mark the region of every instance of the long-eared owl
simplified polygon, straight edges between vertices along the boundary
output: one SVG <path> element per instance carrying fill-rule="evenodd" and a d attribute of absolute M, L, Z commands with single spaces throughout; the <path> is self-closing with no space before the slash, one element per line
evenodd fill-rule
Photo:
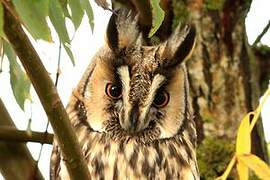
<path fill-rule="evenodd" d="M 92 179 L 192 179 L 199 179 L 195 150 L 196 146 L 196 133 L 191 105 L 189 98 L 189 87 L 186 68 L 184 62 L 191 53 L 194 46 L 195 36 L 195 27 L 186 25 L 180 29 L 180 24 L 167 40 L 157 45 L 147 46 L 138 25 L 138 16 L 126 10 L 120 10 L 110 18 L 107 30 L 106 43 L 96 54 L 73 93 L 67 108 L 68 113 L 81 146 L 81 149 L 87 163 Z M 70 179 L 60 149 L 55 139 L 51 160 L 51 179 Z"/>

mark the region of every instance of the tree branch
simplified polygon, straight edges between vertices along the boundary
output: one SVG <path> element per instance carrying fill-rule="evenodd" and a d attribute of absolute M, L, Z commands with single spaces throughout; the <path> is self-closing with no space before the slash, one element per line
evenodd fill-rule
<path fill-rule="evenodd" d="M 33 160 L 33 159 L 29 151 L 24 143 L 14 143 L 4 142 L 0 141 L 0 170 L 2 174 L 5 179 L 15 179 L 20 180 L 31 179 L 42 180 L 44 179 L 39 170 L 37 166 L 37 162 Z M 4 126 L 12 128 L 15 128 L 15 126 L 1 99 L 0 100 L 0 127 Z"/>
<path fill-rule="evenodd" d="M 83 157 L 81 151 L 77 138 L 73 129 L 70 122 L 69 118 L 61 101 L 56 89 L 45 68 L 43 65 L 41 60 L 21 26 L 20 22 L 14 17 L 4 5 L 4 31 L 8 39 L 19 58 L 31 81 L 39 97 L 45 111 L 52 126 L 59 145 L 63 154 L 63 158 L 66 160 L 65 162 L 71 179 L 90 179 L 90 175 L 87 167 Z M 10 5 L 9 8 L 13 8 Z M 6 0 L 5 0 L 7 2 L 11 2 Z"/>
<path fill-rule="evenodd" d="M 255 46 L 261 41 L 261 39 L 269 29 L 270 27 L 270 20 L 269 20 L 267 25 L 265 27 L 261 33 L 260 35 L 259 33 L 259 35 L 254 42 L 252 46 L 254 47 Z"/>
<path fill-rule="evenodd" d="M 30 131 L 31 132 L 19 130 L 18 129 L 5 126 L 5 127 L 0 126 L 0 140 L 10 142 L 8 141 L 21 142 L 36 142 L 46 144 L 52 144 L 53 140 L 53 134 L 47 133 L 36 132 Z"/>

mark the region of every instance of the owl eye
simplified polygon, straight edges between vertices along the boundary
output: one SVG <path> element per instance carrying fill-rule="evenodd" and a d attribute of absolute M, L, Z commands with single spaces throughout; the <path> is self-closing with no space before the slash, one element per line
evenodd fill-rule
<path fill-rule="evenodd" d="M 166 106 L 168 104 L 169 100 L 169 93 L 166 92 L 166 91 L 162 91 L 157 93 L 153 102 L 154 106 L 159 107 L 157 108 L 162 108 Z"/>
<path fill-rule="evenodd" d="M 112 99 L 116 100 L 121 98 L 122 96 L 122 90 L 121 86 L 120 86 L 110 83 L 109 82 L 106 86 L 105 93 L 106 91 L 107 96 L 111 98 Z"/>

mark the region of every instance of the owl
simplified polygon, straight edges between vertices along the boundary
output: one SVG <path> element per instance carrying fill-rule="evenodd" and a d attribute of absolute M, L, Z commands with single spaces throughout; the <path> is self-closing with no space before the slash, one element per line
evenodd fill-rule
<path fill-rule="evenodd" d="M 167 40 L 156 45 L 147 45 L 138 24 L 138 16 L 127 10 L 120 10 L 112 15 L 107 26 L 106 43 L 96 54 L 71 97 L 67 110 L 78 139 L 92 179 L 114 180 L 131 179 L 199 179 L 199 175 L 195 153 L 196 145 L 196 133 L 191 105 L 189 97 L 189 86 L 186 68 L 184 62 L 192 52 L 195 40 L 195 27 L 187 25 L 181 28 L 180 24 Z M 51 179 L 70 179 L 65 163 L 61 154 L 61 150 L 55 139 L 51 160 Z"/>

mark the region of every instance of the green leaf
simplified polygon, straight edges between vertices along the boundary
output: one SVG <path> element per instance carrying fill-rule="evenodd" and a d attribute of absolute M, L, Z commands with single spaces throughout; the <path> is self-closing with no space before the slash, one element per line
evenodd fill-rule
<path fill-rule="evenodd" d="M 71 51 L 69 46 L 67 44 L 63 43 L 63 45 L 67 53 L 71 60 L 73 65 L 75 65 L 75 61 L 72 51 Z"/>
<path fill-rule="evenodd" d="M 52 0 L 50 1 L 49 12 L 49 16 L 52 23 L 60 39 L 60 41 L 63 45 L 72 62 L 73 65 L 75 65 L 74 57 L 72 53 L 72 52 L 68 46 L 69 44 L 70 46 L 70 39 L 67 30 L 65 22 L 64 12 L 62 10 L 61 4 L 56 0 Z"/>
<path fill-rule="evenodd" d="M 61 41 L 61 42 L 70 44 L 70 39 L 67 30 L 65 22 L 65 18 L 61 5 L 58 0 L 50 0 L 49 9 L 49 17 Z"/>
<path fill-rule="evenodd" d="M 4 35 L 3 28 L 4 22 L 4 20 L 3 17 L 4 19 L 3 14 L 3 6 L 1 2 L 0 4 L 0 37 L 3 37 Z"/>
<path fill-rule="evenodd" d="M 92 31 L 93 33 L 94 25 L 94 17 L 93 10 L 89 1 L 90 0 L 80 0 L 81 5 L 84 9 L 88 17 L 89 23 Z"/>
<path fill-rule="evenodd" d="M 82 8 L 81 7 L 80 3 L 76 0 L 68 0 L 68 3 L 71 10 L 71 19 L 75 27 L 75 29 L 77 29 L 81 23 L 82 19 L 84 13 Z"/>
<path fill-rule="evenodd" d="M 63 12 L 65 17 L 71 18 L 71 17 L 68 11 L 67 4 L 67 0 L 58 0 L 61 5 Z"/>
<path fill-rule="evenodd" d="M 18 13 L 24 24 L 25 24 L 27 29 L 35 39 L 42 39 L 48 41 L 52 41 L 50 30 L 46 21 L 46 16 L 48 16 L 49 6 L 49 0 L 12 0 L 13 3 Z"/>
<path fill-rule="evenodd" d="M 10 64 L 10 80 L 13 93 L 18 104 L 21 108 L 22 109 L 24 110 L 24 103 L 26 99 L 31 99 L 30 96 L 30 82 L 27 76 L 23 71 L 21 68 L 21 66 L 17 63 L 16 59 L 16 55 L 11 46 L 5 41 L 4 42 L 3 46 L 5 55 L 8 57 Z"/>
<path fill-rule="evenodd" d="M 148 35 L 149 38 L 153 36 L 154 35 L 161 25 L 164 19 L 165 15 L 164 11 L 162 9 L 159 4 L 160 0 L 150 0 L 150 2 L 152 9 L 152 26 L 150 31 Z"/>

